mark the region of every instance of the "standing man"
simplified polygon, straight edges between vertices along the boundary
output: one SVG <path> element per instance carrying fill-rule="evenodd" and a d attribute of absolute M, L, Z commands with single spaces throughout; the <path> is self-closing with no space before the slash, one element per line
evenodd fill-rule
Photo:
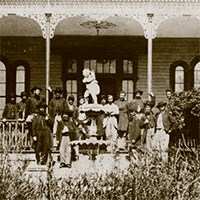
<path fill-rule="evenodd" d="M 118 148 L 124 150 L 126 146 L 126 136 L 128 128 L 129 120 L 128 118 L 129 114 L 128 103 L 125 99 L 126 93 L 123 91 L 121 91 L 119 95 L 119 99 L 114 102 L 118 107 L 119 109 L 118 127 Z"/>
<path fill-rule="evenodd" d="M 59 87 L 57 87 L 54 91 L 55 96 L 53 97 L 49 103 L 49 105 L 48 109 L 50 117 L 53 122 L 53 134 L 56 138 L 56 141 L 57 149 L 59 149 L 59 147 L 61 139 L 62 134 L 60 129 L 58 129 L 58 123 L 60 123 L 62 114 L 66 111 L 66 106 L 67 102 L 66 101 L 62 96 L 62 92 L 63 92 L 61 88 Z"/>
<path fill-rule="evenodd" d="M 134 145 L 141 145 L 141 130 L 139 126 L 141 118 L 143 115 L 144 107 L 144 103 L 142 97 L 143 91 L 139 90 L 136 90 L 134 93 L 134 98 L 129 104 L 129 120 L 128 135 L 129 141 Z"/>
<path fill-rule="evenodd" d="M 19 97 L 21 97 L 21 101 L 17 103 L 18 114 L 18 118 L 22 120 L 23 122 L 25 119 L 25 114 L 26 102 L 27 98 L 27 94 L 24 90 L 24 92 L 21 92 L 21 96 Z"/>
<path fill-rule="evenodd" d="M 41 103 L 37 105 L 38 111 L 38 115 L 33 118 L 32 125 L 32 137 L 35 144 L 35 149 L 37 164 L 39 164 L 43 165 L 47 164 L 48 157 L 52 147 L 52 137 L 51 132 L 52 122 L 46 114 L 46 110 L 47 104 L 46 106 L 45 102 L 41 102 Z"/>
<path fill-rule="evenodd" d="M 16 97 L 14 93 L 11 93 L 10 96 L 10 101 L 5 105 L 2 115 L 3 121 L 6 121 L 8 119 L 17 119 L 18 116 L 17 115 L 18 111 L 17 113 L 18 109 L 17 111 L 16 101 L 15 97 Z"/>
<path fill-rule="evenodd" d="M 33 119 L 37 114 L 36 115 L 37 111 L 38 108 L 37 107 L 42 101 L 42 96 L 41 98 L 40 94 L 42 90 L 42 88 L 38 86 L 34 86 L 31 90 L 32 94 L 27 100 L 26 102 L 25 113 L 25 117 L 28 127 L 29 132 L 28 137 L 29 138 L 32 133 L 32 123 Z"/>
<path fill-rule="evenodd" d="M 161 157 L 164 162 L 167 162 L 168 160 L 168 151 L 170 136 L 169 134 L 177 128 L 177 123 L 171 114 L 165 109 L 166 107 L 166 103 L 160 101 L 156 107 L 159 109 L 159 113 L 157 113 L 156 118 L 156 131 L 155 135 L 156 149 L 158 150 Z"/>
<path fill-rule="evenodd" d="M 166 96 L 168 100 L 168 102 L 170 102 L 172 95 L 172 91 L 170 89 L 166 89 L 165 93 L 166 91 Z"/>
<path fill-rule="evenodd" d="M 112 143 L 110 144 L 112 145 L 108 146 L 108 150 L 111 151 L 115 150 L 117 139 L 118 125 L 117 121 L 117 117 L 115 117 L 119 115 L 119 109 L 117 105 L 113 103 L 113 95 L 108 95 L 107 101 L 109 102 L 104 106 L 105 112 L 105 117 L 103 122 L 103 126 L 105 130 L 106 139 Z"/>

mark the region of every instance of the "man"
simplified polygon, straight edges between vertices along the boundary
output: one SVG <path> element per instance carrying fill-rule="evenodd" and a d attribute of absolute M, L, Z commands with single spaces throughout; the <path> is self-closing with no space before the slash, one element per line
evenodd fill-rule
<path fill-rule="evenodd" d="M 126 93 L 123 91 L 121 91 L 119 95 L 119 99 L 114 102 L 117 105 L 119 109 L 118 127 L 118 138 L 119 136 L 118 143 L 118 148 L 124 150 L 126 146 L 126 135 L 128 128 L 129 121 L 128 117 L 129 113 L 128 103 L 125 99 Z"/>
<path fill-rule="evenodd" d="M 32 94 L 27 100 L 26 102 L 25 113 L 25 117 L 28 127 L 29 132 L 28 137 L 32 134 L 32 123 L 33 119 L 36 115 L 37 111 L 37 107 L 42 101 L 42 96 L 41 98 L 40 94 L 42 90 L 42 88 L 38 86 L 34 86 L 31 90 Z"/>
<path fill-rule="evenodd" d="M 163 102 L 159 102 L 157 106 L 155 106 L 159 109 L 159 113 L 156 114 L 156 131 L 155 135 L 156 149 L 158 150 L 163 161 L 166 162 L 168 161 L 168 151 L 170 136 L 169 134 L 177 128 L 177 123 L 172 115 L 165 109 L 166 105 L 167 104 Z"/>
<path fill-rule="evenodd" d="M 119 114 L 119 109 L 117 105 L 113 103 L 113 95 L 108 95 L 107 99 L 108 103 L 106 104 L 104 108 L 105 112 L 105 117 L 103 121 L 103 126 L 105 130 L 106 139 L 112 143 L 110 144 L 112 145 L 108 146 L 108 151 L 112 151 L 115 150 L 116 146 L 117 139 L 118 125 L 116 116 L 120 115 Z"/>
<path fill-rule="evenodd" d="M 144 115 L 142 117 L 139 125 L 142 130 L 143 128 L 142 143 L 145 144 L 146 142 L 146 146 L 147 152 L 151 155 L 153 153 L 154 145 L 155 126 L 155 117 L 153 111 L 152 113 L 152 109 L 154 105 L 153 103 L 152 105 L 152 101 L 147 100 L 144 104 Z"/>
<path fill-rule="evenodd" d="M 136 90 L 134 93 L 134 99 L 130 102 L 128 106 L 129 108 L 129 119 L 128 136 L 129 140 L 132 144 L 137 145 L 141 145 L 141 130 L 139 126 L 140 121 L 142 116 L 143 116 L 144 107 L 144 103 L 142 97 L 143 91 L 139 90 Z"/>
<path fill-rule="evenodd" d="M 34 117 L 32 123 L 32 135 L 33 141 L 35 144 L 35 149 L 37 164 L 39 164 L 43 165 L 47 164 L 48 157 L 52 147 L 52 137 L 51 132 L 52 122 L 46 114 L 46 110 L 47 104 L 46 106 L 45 102 L 41 102 L 41 103 L 37 105 L 38 111 L 38 112 L 37 116 Z"/>
<path fill-rule="evenodd" d="M 69 113 L 67 112 L 62 115 L 62 120 L 60 124 L 62 132 L 62 134 L 60 146 L 59 150 L 60 152 L 60 168 L 67 167 L 67 168 L 71 168 L 71 157 L 72 147 L 70 146 L 71 136 L 73 136 L 75 132 L 75 126 L 73 122 L 68 115 Z"/>
<path fill-rule="evenodd" d="M 21 97 L 21 101 L 17 103 L 18 115 L 19 119 L 23 120 L 21 121 L 25 120 L 25 114 L 26 102 L 27 98 L 27 94 L 24 90 L 24 92 L 21 92 L 21 96 L 19 97 Z"/>
<path fill-rule="evenodd" d="M 61 131 L 62 130 L 58 129 L 58 124 L 60 120 L 62 115 L 66 110 L 67 104 L 66 100 L 62 97 L 62 89 L 59 87 L 57 87 L 54 91 L 55 96 L 53 97 L 49 103 L 48 109 L 50 118 L 53 122 L 53 134 L 56 138 L 56 141 L 57 149 L 59 149 L 59 147 L 61 139 Z"/>
<path fill-rule="evenodd" d="M 165 93 L 166 91 L 166 96 L 168 100 L 168 102 L 170 102 L 172 95 L 172 91 L 170 89 L 166 89 Z"/>
<path fill-rule="evenodd" d="M 18 115 L 17 117 L 18 110 L 17 109 L 15 97 L 15 94 L 11 93 L 10 96 L 10 101 L 5 105 L 2 115 L 3 121 L 6 121 L 8 119 L 13 119 L 11 120 L 17 119 Z"/>

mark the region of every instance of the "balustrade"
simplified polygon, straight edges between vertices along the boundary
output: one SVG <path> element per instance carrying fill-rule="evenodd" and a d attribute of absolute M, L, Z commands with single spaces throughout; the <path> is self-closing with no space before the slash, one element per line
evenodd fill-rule
<path fill-rule="evenodd" d="M 28 131 L 26 123 L 24 121 L 10 120 L 2 121 L 1 119 L 0 124 L 0 150 L 15 151 L 22 151 L 26 149 L 30 149 L 31 147 L 31 139 L 28 135 Z"/>

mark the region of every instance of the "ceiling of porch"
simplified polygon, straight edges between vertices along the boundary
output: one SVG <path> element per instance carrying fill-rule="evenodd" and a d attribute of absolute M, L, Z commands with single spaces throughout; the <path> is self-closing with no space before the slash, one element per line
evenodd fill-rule
<path fill-rule="evenodd" d="M 157 33 L 157 37 L 200 37 L 200 21 L 195 18 L 190 17 L 186 16 L 187 17 L 182 17 L 170 19 L 165 20 L 158 28 Z M 0 36 L 42 36 L 41 28 L 37 22 L 32 19 L 28 18 L 21 17 L 13 15 L 11 15 L 4 17 L 0 18 Z M 109 36 L 142 36 L 144 35 L 142 27 L 138 22 L 134 20 L 129 18 L 117 17 L 111 17 L 105 20 L 116 25 L 116 26 L 110 28 L 104 29 L 100 29 L 99 34 L 104 36 L 108 35 Z M 93 21 L 89 18 L 85 17 L 81 16 L 82 17 L 74 17 L 68 18 L 63 20 L 56 26 L 55 35 L 84 35 L 93 36 L 97 35 L 97 30 L 94 28 L 87 28 L 80 25 L 81 24 L 88 21 Z"/>

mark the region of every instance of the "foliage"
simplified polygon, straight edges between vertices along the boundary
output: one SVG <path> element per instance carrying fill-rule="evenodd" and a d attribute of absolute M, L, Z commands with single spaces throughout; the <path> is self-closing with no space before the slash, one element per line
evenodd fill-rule
<path fill-rule="evenodd" d="M 92 200 L 107 200 L 105 199 L 114 200 L 127 200 L 138 199 L 143 200 L 172 199 L 176 200 L 193 199 L 200 199 L 200 162 L 198 158 L 199 153 L 194 151 L 190 152 L 184 152 L 179 149 L 178 150 L 170 152 L 169 164 L 164 164 L 156 157 L 149 162 L 146 162 L 147 160 L 142 164 L 136 164 L 132 163 L 127 171 L 123 171 L 117 168 L 104 176 L 95 173 L 91 174 L 83 174 L 78 177 L 57 179 L 53 176 L 51 165 L 48 171 L 49 175 L 47 181 L 40 180 L 37 184 L 24 177 L 25 167 L 17 170 L 13 171 L 11 166 L 8 160 L 4 159 L 4 164 L 0 166 L 0 200 L 8 199 L 12 200 L 16 199 L 20 200 L 31 199 L 39 200 L 43 199 L 54 200 L 85 200 L 83 199 Z"/>

